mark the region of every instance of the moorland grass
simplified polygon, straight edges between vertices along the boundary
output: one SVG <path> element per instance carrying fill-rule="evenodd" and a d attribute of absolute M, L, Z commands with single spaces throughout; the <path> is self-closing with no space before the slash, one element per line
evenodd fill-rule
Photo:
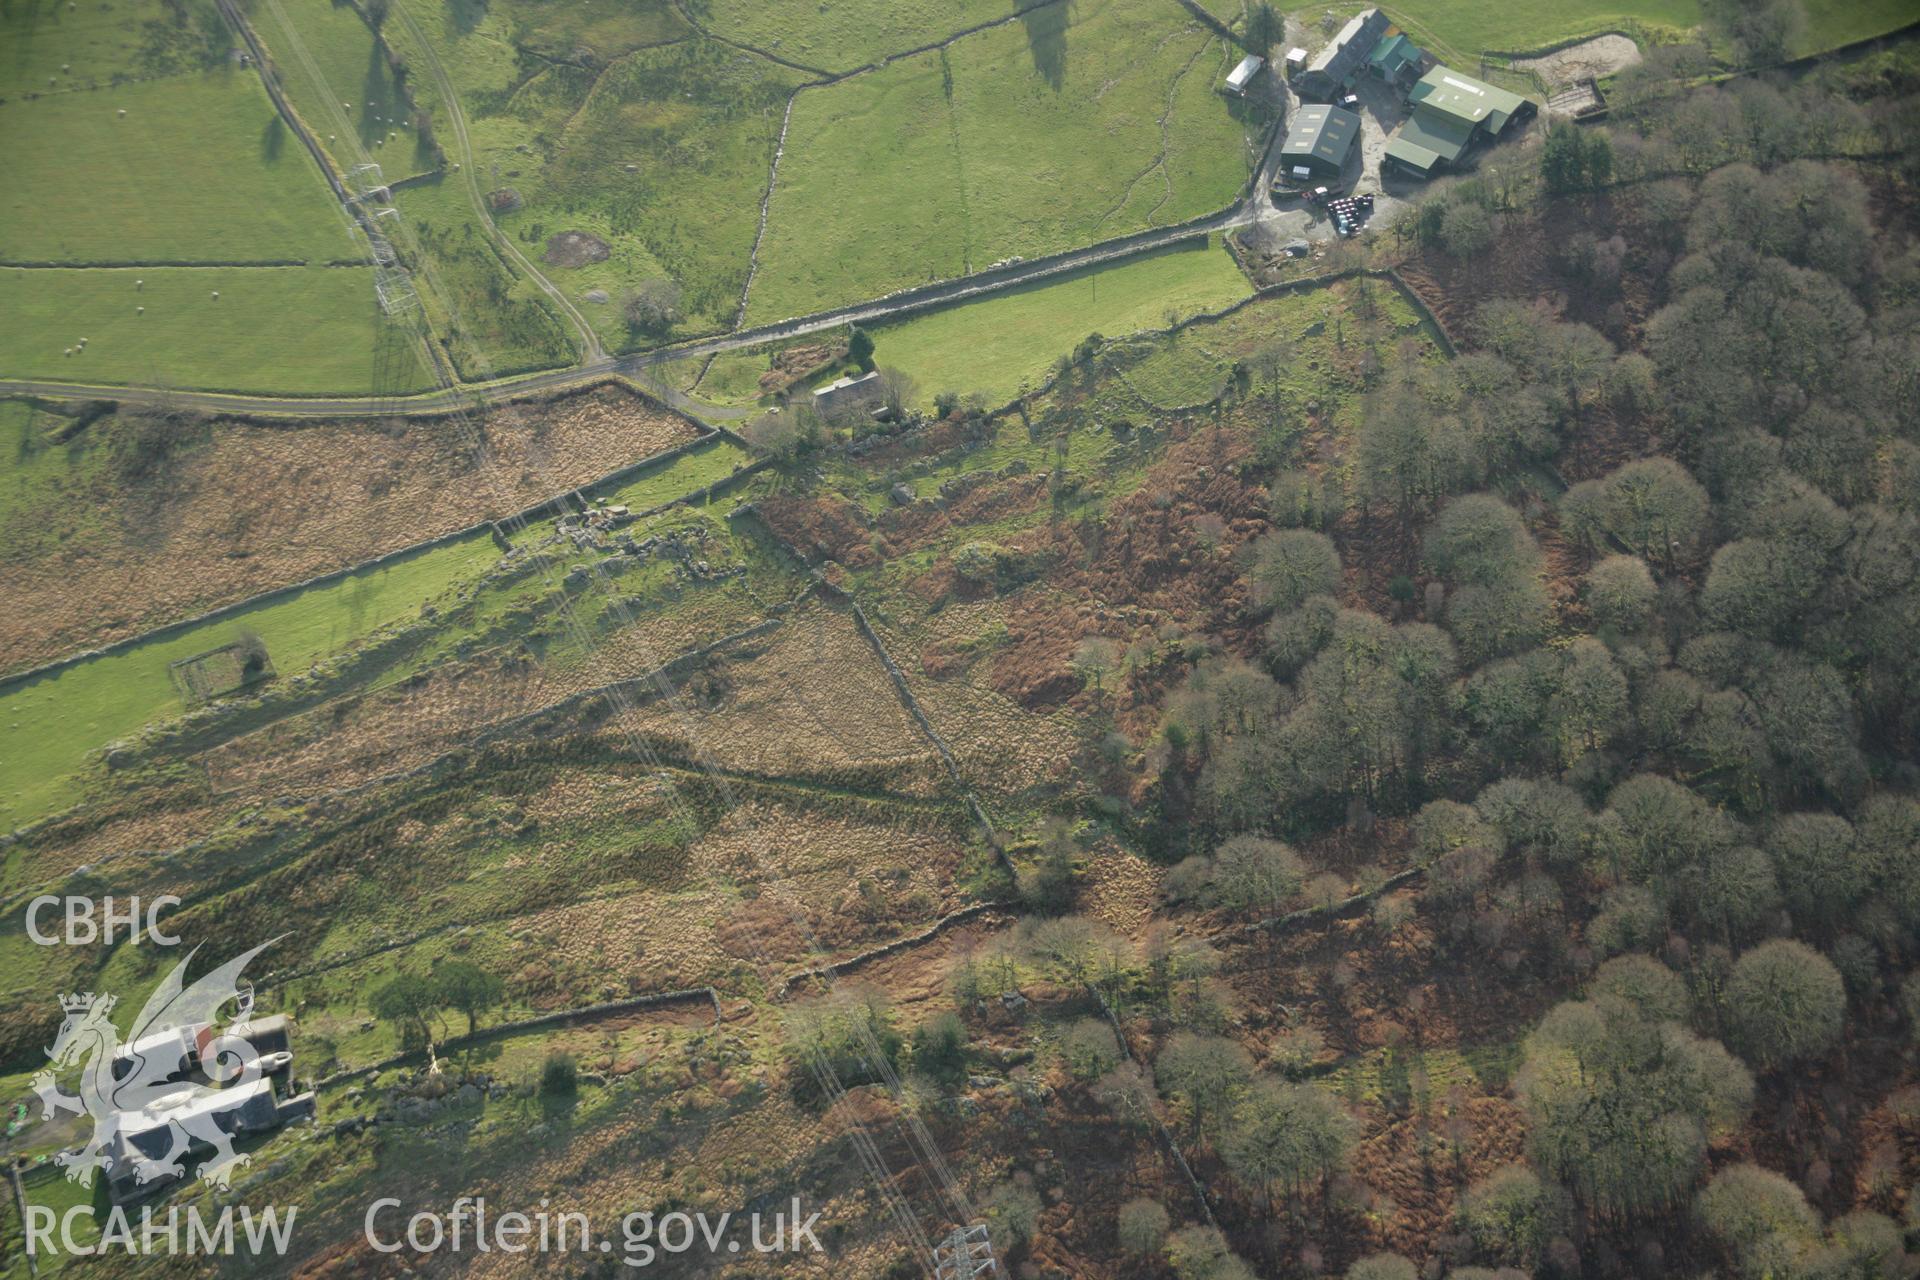
<path fill-rule="evenodd" d="M 461 186 L 450 179 L 408 190 L 403 207 L 415 220 L 424 264 L 417 276 L 424 307 L 436 333 L 450 334 L 454 366 L 464 381 L 488 381 L 534 370 L 570 364 L 577 354 L 573 330 L 547 301 L 535 281 L 510 269 L 485 233 Z"/>
<path fill-rule="evenodd" d="M 310 267 L 158 268 L 0 268 L 0 378 L 59 380 L 107 385 L 133 384 L 291 395 L 366 394 L 373 390 L 376 336 L 380 322 L 370 267 Z M 405 386 L 384 390 L 421 389 L 427 378 L 417 367 Z"/>
<path fill-rule="evenodd" d="M 567 86 L 545 105 L 567 113 L 538 183 L 528 183 L 529 207 L 508 221 L 508 233 L 524 232 L 537 248 L 546 235 L 572 228 L 571 210 L 591 211 L 610 246 L 633 246 L 642 252 L 587 268 L 552 270 L 576 296 L 595 286 L 614 295 L 661 273 L 680 285 L 681 333 L 730 327 L 745 283 L 759 210 L 794 73 L 710 40 L 696 39 L 640 51 L 615 63 L 588 84 Z M 629 334 L 616 308 L 601 308 L 612 344 L 623 349 L 649 344 L 648 335 Z M 545 112 L 525 124 L 550 128 Z M 538 96 L 527 92 L 515 100 L 529 103 Z"/>
<path fill-rule="evenodd" d="M 0 822 L 11 827 L 57 809 L 77 798 L 73 776 L 101 746 L 184 709 L 168 673 L 168 663 L 230 643 L 245 629 L 262 637 L 277 672 L 293 676 L 384 626 L 414 614 L 421 604 L 496 561 L 499 551 L 482 534 L 392 561 L 385 565 L 104 657 L 87 660 L 0 694 Z"/>
<path fill-rule="evenodd" d="M 876 363 L 901 369 L 916 378 L 926 404 L 939 392 L 983 393 L 990 404 L 1003 404 L 1025 386 L 1039 385 L 1057 360 L 1095 330 L 1109 337 L 1165 327 L 1169 312 L 1184 316 L 1219 309 L 1247 296 L 1252 288 L 1216 238 L 1190 245 L 1176 246 L 1115 266 L 1087 270 L 875 328 Z"/>
<path fill-rule="evenodd" d="M 406 189 L 400 196 L 400 208 L 410 220 L 423 260 L 414 280 L 434 333 L 450 335 L 452 360 L 463 380 L 479 381 L 570 363 L 575 355 L 573 331 L 560 320 L 534 281 L 511 272 L 484 232 L 463 185 L 453 176 Z"/>
<path fill-rule="evenodd" d="M 0 826 L 10 827 L 57 810 L 78 798 L 77 774 L 93 751 L 184 709 L 168 673 L 168 663 L 229 644 L 244 630 L 261 636 L 280 675 L 297 675 L 319 660 L 342 651 L 381 628 L 412 617 L 421 604 L 478 575 L 498 559 L 499 551 L 488 535 L 477 535 L 393 559 L 387 564 L 69 667 L 0 694 Z M 669 464 L 621 485 L 591 491 L 638 511 L 663 505 L 726 478 L 751 457 L 733 443 L 720 439 L 696 447 Z M 720 540 L 738 545 L 741 561 L 755 568 L 756 581 L 779 597 L 789 590 L 791 569 L 766 548 L 714 521 Z M 458 629 L 468 637 L 484 618 L 498 622 L 514 599 L 551 587 L 551 579 L 537 579 L 479 594 L 475 620 Z M 0 404 L 0 426 L 18 426 L 19 411 Z M 536 543 L 550 530 L 536 522 L 518 541 Z M 621 582 L 629 594 L 641 579 L 632 575 Z M 429 654 L 445 654 L 445 646 L 429 645 Z M 681 521 L 707 517 L 675 513 Z"/>
<path fill-rule="evenodd" d="M 359 255 L 311 157 L 281 121 L 252 70 L 233 69 L 0 104 L 0 248 L 7 263 L 228 263 L 356 261 Z"/>
<path fill-rule="evenodd" d="M 1031 257 L 1198 215 L 1231 204 L 1249 171 L 1251 121 L 1212 90 L 1235 51 L 1179 10 L 1144 0 L 1083 0 L 1070 11 L 1061 5 L 834 85 L 803 91 L 797 100 L 747 315 L 750 322 L 774 321 L 981 269 L 1008 256 Z"/>

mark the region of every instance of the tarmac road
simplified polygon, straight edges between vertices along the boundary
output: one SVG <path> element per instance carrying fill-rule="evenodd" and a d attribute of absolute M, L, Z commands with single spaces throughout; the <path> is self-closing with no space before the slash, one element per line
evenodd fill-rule
<path fill-rule="evenodd" d="M 1200 222 L 1145 232 L 1038 260 L 908 290 L 841 309 L 623 357 L 599 356 L 575 366 L 403 399 L 368 397 L 288 397 L 38 380 L 0 379 L 0 393 L 62 399 L 108 399 L 135 405 L 165 404 L 209 411 L 310 418 L 350 416 L 360 414 L 427 414 L 584 385 L 614 375 L 632 376 L 654 365 L 705 356 L 860 323 L 871 323 L 992 294 L 1095 265 L 1107 265 L 1201 236 L 1232 230 L 1273 215 L 1266 200 L 1264 179 L 1230 209 Z M 676 396 L 676 407 L 691 411 L 691 402 Z"/>
<path fill-rule="evenodd" d="M 578 365 L 409 397 L 291 397 L 43 380 L 0 379 L 0 394 L 65 399 L 108 399 L 135 405 L 168 405 L 209 411 L 296 418 L 430 414 L 585 385 L 612 375 L 632 376 L 654 365 L 715 354 L 860 323 L 872 323 L 985 296 L 1096 265 L 1108 265 L 1191 239 L 1287 217 L 1270 200 L 1269 187 L 1279 162 L 1279 140 L 1284 137 L 1284 114 L 1271 132 L 1256 175 L 1239 201 L 1211 218 L 1136 233 L 1083 248 L 898 292 L 861 304 L 629 356 L 606 355 L 591 326 L 572 304 L 493 226 L 480 191 L 464 118 L 443 68 L 434 57 L 428 66 L 446 103 L 463 160 L 461 168 L 477 210 L 496 240 L 575 323 L 585 340 L 586 354 Z M 675 407 L 697 418 L 723 419 L 744 416 L 744 412 L 699 404 L 672 390 L 649 387 Z M 252 45 L 252 30 L 235 14 L 228 16 Z"/>

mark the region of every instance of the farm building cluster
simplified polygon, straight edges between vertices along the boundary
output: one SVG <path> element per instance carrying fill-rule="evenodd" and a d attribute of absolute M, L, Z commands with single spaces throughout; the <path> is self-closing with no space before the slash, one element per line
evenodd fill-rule
<path fill-rule="evenodd" d="M 1413 176 L 1426 178 L 1445 167 L 1454 166 L 1476 141 L 1498 139 L 1513 124 L 1533 116 L 1535 105 L 1520 96 L 1440 66 L 1426 73 L 1409 94 L 1410 115 L 1388 142 L 1385 161 Z"/>
<path fill-rule="evenodd" d="M 1408 114 L 1388 139 L 1381 167 L 1422 180 L 1458 164 L 1476 143 L 1496 140 L 1534 115 L 1538 107 L 1527 99 L 1440 64 L 1376 7 L 1355 15 L 1310 60 L 1304 48 L 1290 49 L 1285 60 L 1287 79 L 1303 103 L 1292 119 L 1280 155 L 1284 175 L 1297 182 L 1338 177 L 1363 133 L 1355 88 L 1363 76 L 1404 91 Z M 1259 59 L 1249 58 L 1234 71 L 1237 77 L 1252 63 L 1257 74 Z M 1243 93 L 1245 82 L 1236 87 L 1230 77 L 1228 89 Z"/>

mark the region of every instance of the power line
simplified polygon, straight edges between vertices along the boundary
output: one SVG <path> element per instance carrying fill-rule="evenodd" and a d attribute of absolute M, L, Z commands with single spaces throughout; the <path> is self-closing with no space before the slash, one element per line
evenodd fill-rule
<path fill-rule="evenodd" d="M 293 53 L 311 79 L 358 161 L 348 171 L 359 176 L 349 198 L 361 205 L 352 221 L 364 228 L 370 259 L 380 268 L 384 240 L 395 269 L 410 260 L 447 313 L 451 332 L 461 332 L 457 296 L 442 286 L 430 255 L 421 252 L 416 235 L 390 202 L 391 193 L 345 117 L 280 0 L 266 0 Z M 681 720 L 691 763 L 704 774 L 731 813 L 743 814 L 753 855 L 766 887 L 779 900 L 814 956 L 826 955 L 801 905 L 770 855 L 767 839 L 705 748 L 681 694 L 647 645 L 632 615 L 597 561 L 587 569 L 608 598 L 608 609 L 621 623 L 620 633 L 641 652 L 660 700 Z M 953 1212 L 947 1221 L 972 1222 L 971 1205 L 923 1123 L 913 1113 L 897 1075 L 864 1016 L 857 1013 L 847 1019 L 856 1039 L 858 1064 L 864 1074 L 883 1083 L 899 1105 L 903 1143 Z M 434 352 L 424 306 L 404 304 L 389 310 L 387 301 L 398 292 L 377 292 L 387 323 L 409 333 L 426 354 L 426 367 L 453 404 L 449 418 L 468 439 L 496 491 L 506 492 L 490 464 L 485 434 L 460 401 L 455 377 Z M 937 1250 L 900 1188 L 865 1118 L 842 1106 L 851 1121 L 848 1138 L 896 1224 L 915 1245 L 920 1259 L 934 1261 Z M 670 781 L 669 765 L 632 725 L 624 689 L 617 683 L 605 693 L 627 727 L 628 750 L 653 768 L 677 817 L 690 816 L 684 799 Z M 849 1090 L 819 1045 L 806 1051 L 807 1067 L 824 1095 L 840 1106 Z M 595 647 L 564 586 L 558 593 L 562 622 L 584 653 Z M 764 974 L 777 972 L 761 929 L 748 928 L 748 937 Z M 479 343 L 470 343 L 470 355 L 486 382 L 492 381 L 490 363 Z M 542 557 L 536 561 L 544 582 L 553 588 L 552 566 Z M 827 999 L 848 1004 L 829 975 Z M 527 527 L 523 516 L 501 522 L 517 532 Z M 408 19 L 409 29 L 421 40 L 417 26 Z M 368 214 L 369 202 L 386 205 Z M 975 1270 L 968 1275 L 998 1274 Z"/>
<path fill-rule="evenodd" d="M 957 1228 L 944 1239 L 934 1252 L 936 1280 L 976 1280 L 981 1277 L 998 1276 L 1000 1273 L 986 1224 L 978 1223 Z"/>

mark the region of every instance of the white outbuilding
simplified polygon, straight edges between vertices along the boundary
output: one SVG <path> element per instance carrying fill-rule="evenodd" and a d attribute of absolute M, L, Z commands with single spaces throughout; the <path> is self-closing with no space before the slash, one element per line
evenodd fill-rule
<path fill-rule="evenodd" d="M 1225 87 L 1227 92 L 1236 96 L 1243 95 L 1249 85 L 1265 64 L 1265 60 L 1259 56 L 1250 54 L 1243 59 L 1226 78 Z"/>

